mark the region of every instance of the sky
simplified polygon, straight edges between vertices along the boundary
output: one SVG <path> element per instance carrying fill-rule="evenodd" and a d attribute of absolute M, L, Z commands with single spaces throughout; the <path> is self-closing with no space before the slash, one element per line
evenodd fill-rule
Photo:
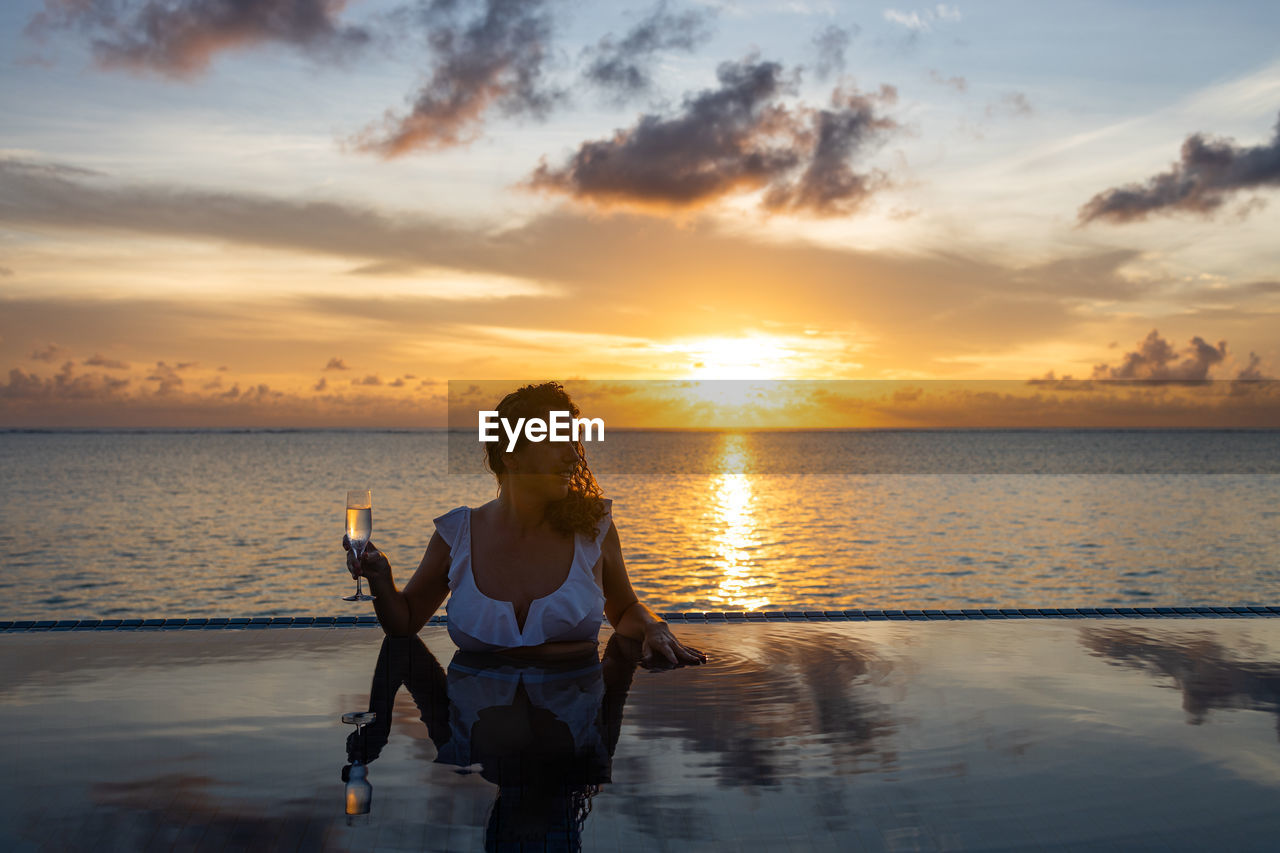
<path fill-rule="evenodd" d="M 567 0 L 14 0 L 1 5 L 0 150 L 0 426 L 442 426 L 450 380 L 828 380 L 1261 379 L 1280 373 L 1280 26 L 1276 3 L 1109 2 L 904 4 L 682 0 L 604 4 Z"/>

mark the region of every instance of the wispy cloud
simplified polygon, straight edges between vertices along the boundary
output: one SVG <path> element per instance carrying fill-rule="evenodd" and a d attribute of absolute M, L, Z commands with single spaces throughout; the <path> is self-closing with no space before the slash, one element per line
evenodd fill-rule
<path fill-rule="evenodd" d="M 584 52 L 589 63 L 583 72 L 586 79 L 622 100 L 648 92 L 653 87 L 650 66 L 658 54 L 665 51 L 692 51 L 712 37 L 713 12 L 705 9 L 691 9 L 680 12 L 672 12 L 666 0 L 662 1 L 619 39 L 609 34 Z"/>
<path fill-rule="evenodd" d="M 932 69 L 929 72 L 930 79 L 935 83 L 952 89 L 958 92 L 963 93 L 967 91 L 968 86 L 966 78 L 962 76 L 956 76 L 946 77 L 936 70 Z"/>
<path fill-rule="evenodd" d="M 993 117 L 1001 113 L 1014 116 L 1024 116 L 1031 115 L 1035 110 L 1025 93 L 1015 91 L 1004 94 L 998 102 L 986 106 L 985 113 L 988 118 Z"/>
<path fill-rule="evenodd" d="M 102 367 L 107 369 L 126 370 L 131 367 L 128 363 L 120 360 L 107 358 L 96 353 L 81 363 L 86 366 L 93 366 Z"/>
<path fill-rule="evenodd" d="M 941 4 L 921 10 L 902 11 L 895 9 L 887 9 L 882 13 L 885 20 L 905 27 L 915 32 L 921 32 L 929 30 L 938 22 L 942 21 L 951 22 L 959 22 L 963 16 L 957 6 Z"/>
<path fill-rule="evenodd" d="M 204 72 L 218 53 L 272 42 L 283 43 L 331 57 L 368 44 L 372 36 L 365 28 L 340 23 L 337 19 L 348 0 L 126 0 L 45 0 L 44 9 L 32 18 L 26 31 L 39 39 L 57 31 L 76 31 L 88 38 L 97 64 L 102 68 L 146 72 L 177 78 L 189 78 Z"/>
<path fill-rule="evenodd" d="M 544 117 L 566 94 L 545 81 L 544 66 L 550 54 L 553 23 L 547 0 L 430 0 L 416 10 L 417 23 L 425 29 L 433 63 L 427 81 L 412 98 L 408 113 L 386 112 L 382 119 L 368 126 L 351 141 L 354 148 L 392 159 L 419 150 L 435 150 L 469 144 L 479 136 L 489 115 Z"/>
<path fill-rule="evenodd" d="M 1097 194 L 1080 208 L 1079 219 L 1082 225 L 1097 220 L 1119 223 L 1141 220 L 1153 214 L 1179 211 L 1207 216 L 1213 214 L 1233 195 L 1242 191 L 1280 185 L 1280 120 L 1269 142 L 1252 146 L 1241 146 L 1228 139 L 1211 139 L 1199 133 L 1189 136 L 1183 143 L 1179 159 L 1168 171 L 1157 174 L 1143 182 L 1109 189 Z"/>
<path fill-rule="evenodd" d="M 844 71 L 846 66 L 846 52 L 853 38 L 861 31 L 855 24 L 848 27 L 841 27 L 834 25 L 828 25 L 813 38 L 812 42 L 816 55 L 814 68 L 818 79 L 824 80 L 833 75 Z"/>
<path fill-rule="evenodd" d="M 51 342 L 32 351 L 29 357 L 32 360 L 50 362 L 56 361 L 66 350 L 55 343 Z"/>

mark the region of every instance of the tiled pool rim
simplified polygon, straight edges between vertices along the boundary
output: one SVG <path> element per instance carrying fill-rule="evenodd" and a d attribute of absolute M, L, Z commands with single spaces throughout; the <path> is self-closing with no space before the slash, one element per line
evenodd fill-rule
<path fill-rule="evenodd" d="M 663 612 L 659 616 L 671 623 L 724 623 L 862 621 L 949 621 L 1027 619 L 1242 618 L 1280 617 L 1280 607 L 1237 606 L 1231 607 L 1047 608 L 886 610 L 868 609 L 785 611 Z M 379 625 L 374 614 L 355 616 L 250 617 L 85 619 L 0 621 L 0 633 L 19 633 L 53 631 L 186 630 L 374 627 Z M 447 624 L 447 616 L 434 615 L 429 624 Z"/>

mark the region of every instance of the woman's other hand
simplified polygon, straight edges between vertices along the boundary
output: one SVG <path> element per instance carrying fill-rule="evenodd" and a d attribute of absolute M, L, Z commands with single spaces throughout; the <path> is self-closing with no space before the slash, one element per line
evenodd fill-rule
<path fill-rule="evenodd" d="M 368 579 L 371 587 L 376 587 L 392 580 L 392 572 L 387 558 L 371 541 L 367 542 L 359 555 L 352 549 L 348 536 L 344 535 L 343 540 L 343 546 L 347 553 L 347 566 L 353 578 L 362 577 Z"/>
<path fill-rule="evenodd" d="M 646 625 L 642 649 L 641 665 L 647 668 L 654 666 L 676 666 L 706 663 L 707 657 L 703 652 L 681 643 L 672 633 L 666 621 Z"/>

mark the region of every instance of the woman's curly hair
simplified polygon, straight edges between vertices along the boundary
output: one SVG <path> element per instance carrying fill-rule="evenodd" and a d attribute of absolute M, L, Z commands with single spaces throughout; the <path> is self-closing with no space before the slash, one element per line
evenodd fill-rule
<path fill-rule="evenodd" d="M 597 534 L 598 523 L 604 517 L 605 511 L 602 492 L 586 462 L 584 448 L 581 441 L 574 441 L 579 460 L 571 475 L 568 495 L 547 505 L 547 517 L 554 529 L 567 534 L 579 532 L 594 538 Z M 546 382 L 538 385 L 527 385 L 505 396 L 496 408 L 499 417 L 515 424 L 517 419 L 535 417 L 547 419 L 551 411 L 568 411 L 573 418 L 578 418 L 580 411 L 559 382 Z M 502 477 L 507 472 L 502 457 L 503 450 L 500 442 L 491 442 L 484 445 L 486 468 L 498 478 L 500 491 Z M 515 444 L 516 451 L 529 442 L 528 438 L 521 432 Z"/>

